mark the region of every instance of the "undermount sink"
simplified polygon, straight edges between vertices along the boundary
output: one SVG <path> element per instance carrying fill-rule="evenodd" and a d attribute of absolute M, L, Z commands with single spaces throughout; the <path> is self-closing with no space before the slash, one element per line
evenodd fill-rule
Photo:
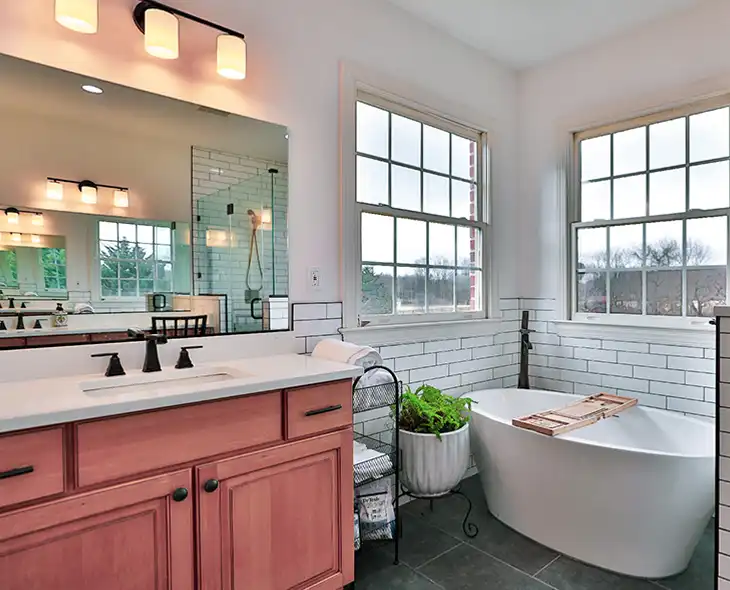
<path fill-rule="evenodd" d="M 86 381 L 79 384 L 80 389 L 86 394 L 94 396 L 113 395 L 127 393 L 144 393 L 155 392 L 164 393 L 193 386 L 222 382 L 243 378 L 251 375 L 240 371 L 225 367 L 204 367 L 206 368 L 176 369 L 170 369 L 152 373 L 144 373 Z"/>

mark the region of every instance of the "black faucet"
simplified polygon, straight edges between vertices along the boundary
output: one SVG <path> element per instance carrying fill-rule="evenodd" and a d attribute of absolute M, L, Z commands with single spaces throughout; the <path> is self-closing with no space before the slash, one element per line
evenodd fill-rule
<path fill-rule="evenodd" d="M 158 344 L 166 344 L 168 340 L 166 335 L 162 334 L 148 334 L 140 330 L 134 329 L 128 329 L 128 335 L 133 338 L 146 341 L 146 351 L 142 371 L 146 373 L 161 371 L 161 367 L 157 347 Z"/>

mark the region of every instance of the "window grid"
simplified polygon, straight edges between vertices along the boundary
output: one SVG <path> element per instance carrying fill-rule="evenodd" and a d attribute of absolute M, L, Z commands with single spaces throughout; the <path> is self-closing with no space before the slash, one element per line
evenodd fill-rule
<path fill-rule="evenodd" d="M 44 288 L 47 290 L 65 290 L 67 287 L 66 273 L 65 250 L 56 248 L 42 248 L 39 253 L 40 262 L 43 272 Z"/>
<path fill-rule="evenodd" d="M 99 221 L 99 234 L 100 285 L 102 298 L 121 298 L 140 297 L 156 291 L 172 291 L 173 249 L 172 231 L 170 225 L 156 225 L 121 222 Z M 134 228 L 134 241 L 121 237 L 120 225 Z M 115 225 L 116 239 L 103 235 L 102 228 L 105 224 L 108 230 Z M 151 233 L 151 240 L 140 240 L 140 228 L 148 229 Z M 160 248 L 169 249 L 169 256 L 160 255 Z M 134 268 L 134 275 L 123 276 L 124 271 L 128 272 Z M 149 255 L 145 255 L 144 248 L 151 248 Z M 126 252 L 128 256 L 114 255 L 115 250 L 118 255 Z M 161 236 L 161 230 L 167 234 L 167 238 Z M 131 293 L 129 288 L 133 286 Z"/>
<path fill-rule="evenodd" d="M 356 200 L 358 217 L 368 214 L 386 217 L 393 221 L 393 242 L 392 261 L 377 261 L 361 259 L 361 269 L 378 267 L 391 269 L 392 279 L 389 289 L 391 301 L 390 313 L 374 314 L 375 317 L 409 315 L 427 315 L 437 312 L 439 317 L 455 315 L 461 311 L 457 295 L 460 271 L 471 273 L 469 289 L 470 311 L 484 315 L 484 283 L 483 258 L 486 224 L 481 221 L 483 212 L 481 184 L 483 171 L 480 164 L 480 155 L 483 148 L 483 134 L 472 137 L 441 127 L 430 120 L 426 123 L 410 113 L 402 113 L 395 109 L 361 100 L 357 102 L 379 109 L 387 114 L 388 121 L 387 158 L 355 149 L 356 157 L 380 162 L 386 165 L 388 182 L 387 203 L 373 204 Z M 411 219 L 425 222 L 425 264 L 399 262 L 398 255 L 399 219 Z M 403 117 L 418 124 L 420 141 L 419 150 L 420 166 L 393 159 L 393 115 Z M 393 174 L 394 166 L 418 172 L 420 183 L 420 212 L 393 207 Z M 423 296 L 423 310 L 410 313 L 398 309 L 398 273 L 400 269 L 422 270 L 424 283 Z M 425 167 L 425 137 L 424 130 L 426 125 L 448 133 L 448 173 Z M 451 314 L 442 310 L 433 313 L 429 300 L 429 277 L 432 270 L 453 271 Z M 431 264 L 431 232 L 433 222 L 454 227 L 454 265 Z M 424 212 L 426 190 L 425 181 L 427 173 L 448 181 L 448 216 Z M 469 170 L 472 178 L 465 178 L 454 173 L 454 136 L 470 140 L 472 146 Z M 470 219 L 451 217 L 454 213 L 454 181 L 468 182 L 470 186 Z M 471 250 L 469 265 L 460 264 L 458 245 L 458 227 L 469 227 Z M 482 277 L 476 285 L 475 277 Z M 481 258 L 477 264 L 475 260 L 477 255 Z M 362 223 L 358 222 L 358 227 L 362 228 Z M 435 308 L 444 308 L 437 304 Z"/>
<path fill-rule="evenodd" d="M 726 238 L 730 235 L 730 194 L 724 207 L 703 209 L 692 208 L 692 172 L 696 167 L 728 162 L 728 186 L 730 186 L 730 125 L 727 130 L 726 156 L 693 160 L 691 116 L 729 110 L 729 107 L 716 105 L 711 108 L 688 110 L 685 114 L 659 115 L 634 127 L 623 123 L 619 128 L 603 133 L 591 132 L 576 134 L 575 141 L 578 178 L 577 202 L 572 210 L 577 213 L 576 221 L 571 223 L 573 314 L 586 313 L 608 315 L 628 315 L 613 309 L 612 273 L 641 273 L 641 316 L 706 317 L 712 315 L 712 305 L 724 304 L 730 278 L 727 270 L 729 245 L 725 244 L 725 264 L 704 264 L 690 260 L 688 222 L 693 219 L 725 218 Z M 649 265 L 647 228 L 652 224 L 663 221 L 681 221 L 681 263 L 663 267 Z M 652 125 L 683 118 L 684 136 L 684 163 L 652 168 L 651 155 L 652 146 L 651 131 Z M 684 169 L 684 212 L 652 215 L 652 174 Z M 680 272 L 681 280 L 681 291 L 678 314 L 649 313 L 649 272 Z M 645 165 L 643 169 L 615 175 L 615 137 L 617 133 L 644 127 Z M 642 225 L 641 265 L 637 267 L 616 267 L 612 263 L 611 227 Z M 615 193 L 616 180 L 645 175 L 645 216 L 616 218 Z M 600 138 L 609 135 L 609 175 L 583 180 L 581 147 L 583 141 Z M 587 228 L 606 228 L 606 260 L 604 268 L 579 267 L 579 231 Z M 609 182 L 609 220 L 597 219 L 582 222 L 583 200 L 583 186 L 601 182 Z M 689 274 L 693 271 L 717 271 L 725 275 L 722 286 L 715 280 L 717 294 L 706 308 L 700 300 L 689 301 Z M 580 308 L 579 277 L 597 273 L 604 276 L 605 283 L 605 309 L 598 311 Z M 697 313 L 690 313 L 690 303 L 697 304 L 694 309 Z"/>

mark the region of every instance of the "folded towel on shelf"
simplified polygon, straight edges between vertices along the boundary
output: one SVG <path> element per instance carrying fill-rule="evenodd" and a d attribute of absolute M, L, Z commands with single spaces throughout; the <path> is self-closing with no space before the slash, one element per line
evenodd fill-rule
<path fill-rule="evenodd" d="M 364 368 L 382 364 L 382 358 L 376 350 L 368 346 L 363 346 L 341 341 L 334 339 L 327 339 L 319 342 L 312 353 L 313 357 L 349 364 L 360 366 Z"/>
<path fill-rule="evenodd" d="M 379 476 L 391 470 L 393 466 L 390 457 L 386 454 L 369 448 L 362 443 L 355 441 L 353 445 L 353 458 L 355 482 L 359 483 L 371 478 Z"/>

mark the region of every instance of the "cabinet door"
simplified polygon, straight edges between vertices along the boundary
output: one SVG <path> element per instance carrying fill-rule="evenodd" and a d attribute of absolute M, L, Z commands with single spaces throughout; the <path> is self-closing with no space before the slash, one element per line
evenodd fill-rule
<path fill-rule="evenodd" d="M 339 590 L 354 579 L 353 532 L 352 429 L 347 430 L 213 463 L 198 468 L 196 476 L 198 512 L 200 590 Z"/>
<path fill-rule="evenodd" d="M 46 503 L 0 516 L 0 586 L 4 590 L 193 590 L 194 582 L 192 472 L 185 470 Z M 188 496 L 183 501 L 181 488 L 188 490 Z"/>

